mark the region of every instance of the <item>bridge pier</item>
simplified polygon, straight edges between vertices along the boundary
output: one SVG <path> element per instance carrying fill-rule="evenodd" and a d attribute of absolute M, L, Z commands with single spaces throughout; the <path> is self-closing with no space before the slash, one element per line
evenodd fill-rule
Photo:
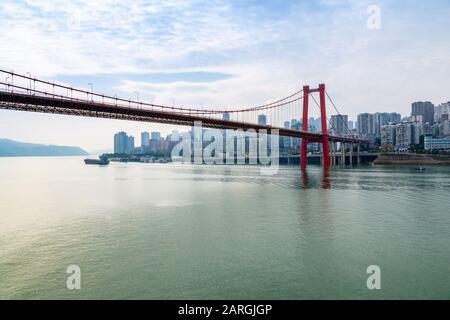
<path fill-rule="evenodd" d="M 345 143 L 343 142 L 340 143 L 341 159 L 340 163 L 341 167 L 344 167 L 345 165 L 346 160 L 345 157 L 346 157 L 345 150 Z"/>
<path fill-rule="evenodd" d="M 336 148 L 334 140 L 332 143 L 331 141 L 331 146 L 330 150 L 331 154 L 331 166 L 334 167 L 336 163 L 335 152 L 335 148 Z"/>
<path fill-rule="evenodd" d="M 334 166 L 337 166 L 339 163 L 339 157 L 338 146 L 337 142 L 334 142 Z"/>
<path fill-rule="evenodd" d="M 358 143 L 357 146 L 357 165 L 360 165 L 360 143 Z"/>
<path fill-rule="evenodd" d="M 352 141 L 350 144 L 350 161 L 349 163 L 351 167 L 353 164 L 353 146 L 354 148 Z"/>

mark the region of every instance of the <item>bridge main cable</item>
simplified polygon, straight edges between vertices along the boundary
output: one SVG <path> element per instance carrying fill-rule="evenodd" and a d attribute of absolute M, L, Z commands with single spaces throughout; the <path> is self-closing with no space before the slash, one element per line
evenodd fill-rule
<path fill-rule="evenodd" d="M 288 100 L 303 92 L 303 90 L 298 91 L 286 97 L 273 102 L 254 107 L 247 107 L 238 109 L 226 110 L 206 110 L 190 108 L 186 108 L 142 102 L 129 99 L 120 98 L 85 90 L 74 88 L 73 87 L 39 79 L 31 76 L 24 75 L 1 69 L 0 72 L 11 75 L 12 82 L 14 76 L 31 81 L 37 82 L 46 85 L 62 89 L 84 94 L 88 96 L 101 98 L 103 100 L 105 99 L 114 101 L 116 104 L 119 102 L 127 103 L 129 106 L 133 105 L 142 107 L 142 106 L 160 109 L 163 110 L 170 110 L 182 114 L 207 114 L 211 115 L 215 114 L 251 112 L 265 110 L 279 107 L 301 100 L 303 96 L 289 101 Z M 58 95 L 35 89 L 29 88 L 18 86 L 13 83 L 7 84 L 9 83 L 0 82 L 0 84 L 13 88 L 24 90 L 28 92 L 33 92 L 45 95 L 67 99 L 83 101 L 90 101 L 87 99 L 83 99 L 73 98 L 62 95 Z"/>

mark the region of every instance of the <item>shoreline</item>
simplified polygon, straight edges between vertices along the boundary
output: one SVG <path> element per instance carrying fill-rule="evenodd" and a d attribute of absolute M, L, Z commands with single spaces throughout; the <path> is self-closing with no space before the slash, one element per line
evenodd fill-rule
<path fill-rule="evenodd" d="M 422 165 L 445 166 L 450 166 L 450 156 L 442 155 L 416 154 L 391 154 L 380 154 L 377 158 L 372 164 L 379 165 Z"/>

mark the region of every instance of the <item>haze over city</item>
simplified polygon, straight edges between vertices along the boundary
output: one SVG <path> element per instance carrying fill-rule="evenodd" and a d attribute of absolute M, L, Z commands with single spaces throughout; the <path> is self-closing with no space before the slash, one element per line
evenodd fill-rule
<path fill-rule="evenodd" d="M 146 0 L 118 4 L 113 1 L 19 1 L 8 0 L 0 2 L 0 41 L 5 44 L 0 52 L 1 66 L 17 72 L 64 83 L 87 89 L 91 82 L 95 91 L 122 97 L 169 105 L 217 108 L 256 105 L 282 97 L 306 84 L 316 85 L 324 81 L 342 112 L 354 121 L 361 112 L 397 112 L 404 116 L 410 115 L 412 102 L 428 100 L 437 105 L 450 100 L 448 89 L 450 34 L 448 23 L 450 8 L 449 1 L 422 2 L 418 1 L 398 2 L 377 1 L 381 14 L 381 30 L 372 30 L 367 27 L 369 1 L 269 1 L 262 4 L 258 1 L 231 2 L 211 1 L 154 1 L 150 5 Z M 165 135 L 173 130 L 173 126 L 97 119 L 15 112 L 0 110 L 0 137 L 30 142 L 80 146 L 90 151 L 111 148 L 113 133 L 123 130 L 137 136 L 143 131 L 160 131 Z M 312 116 L 319 116 L 313 108 Z"/>

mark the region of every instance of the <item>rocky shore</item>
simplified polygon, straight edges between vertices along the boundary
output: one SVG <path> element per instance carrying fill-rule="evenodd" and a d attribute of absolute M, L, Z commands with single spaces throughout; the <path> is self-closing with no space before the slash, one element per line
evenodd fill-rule
<path fill-rule="evenodd" d="M 450 165 L 450 156 L 440 155 L 418 154 L 411 154 L 405 153 L 401 154 L 397 153 L 388 153 L 384 154 L 380 154 L 374 162 L 375 165 Z"/>

